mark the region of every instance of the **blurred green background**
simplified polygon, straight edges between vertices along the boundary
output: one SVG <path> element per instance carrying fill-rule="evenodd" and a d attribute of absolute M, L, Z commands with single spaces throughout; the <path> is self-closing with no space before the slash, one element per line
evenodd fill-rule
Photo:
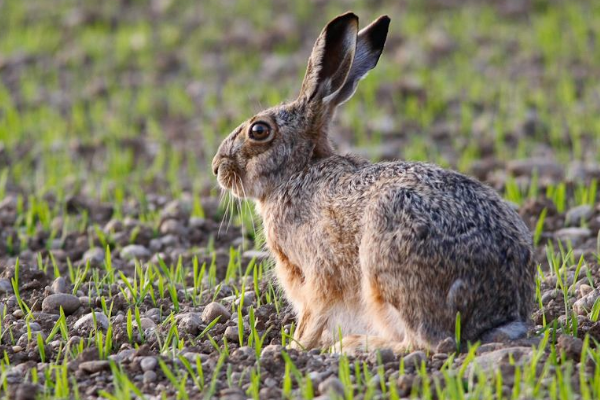
<path fill-rule="evenodd" d="M 359 15 L 363 26 L 381 14 L 387 14 L 393 19 L 387 46 L 378 66 L 361 84 L 356 95 L 339 113 L 331 136 L 341 151 L 353 151 L 374 159 L 426 160 L 472 173 L 502 189 L 512 168 L 508 160 L 539 158 L 567 171 L 593 171 L 600 158 L 600 1 L 490 1 L 484 2 L 434 1 L 338 1 L 164 0 L 142 1 L 0 0 L 0 197 L 8 191 L 42 196 L 51 193 L 60 199 L 78 192 L 119 205 L 130 196 L 140 199 L 149 192 L 177 197 L 184 192 L 199 196 L 214 195 L 217 189 L 208 165 L 220 141 L 242 121 L 263 108 L 296 96 L 313 42 L 327 20 L 351 8 Z"/>

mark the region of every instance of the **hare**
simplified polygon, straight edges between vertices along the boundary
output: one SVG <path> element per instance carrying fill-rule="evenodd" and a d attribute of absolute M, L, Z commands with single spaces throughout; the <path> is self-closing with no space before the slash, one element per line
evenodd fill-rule
<path fill-rule="evenodd" d="M 297 326 L 291 347 L 308 348 L 331 346 L 348 353 L 379 348 L 390 348 L 395 352 L 434 348 L 442 341 L 453 336 L 459 315 L 463 341 L 517 339 L 526 335 L 533 300 L 535 266 L 530 232 L 518 215 L 494 190 L 467 176 L 429 164 L 416 162 L 387 162 L 374 164 L 355 156 L 336 154 L 328 138 L 328 128 L 337 107 L 353 95 L 359 81 L 376 65 L 384 47 L 390 21 L 385 15 L 359 31 L 357 15 L 348 12 L 327 23 L 314 46 L 297 100 L 262 111 L 239 126 L 222 142 L 211 165 L 221 187 L 240 197 L 253 198 L 263 222 L 267 246 L 276 261 L 275 274 L 297 316 Z M 340 331 L 344 340 L 338 342 Z"/>

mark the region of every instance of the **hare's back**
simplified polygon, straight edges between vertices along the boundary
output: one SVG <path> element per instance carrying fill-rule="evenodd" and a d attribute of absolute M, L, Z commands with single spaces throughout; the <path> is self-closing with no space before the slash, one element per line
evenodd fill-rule
<path fill-rule="evenodd" d="M 363 171 L 365 181 L 372 182 L 368 191 L 369 205 L 368 210 L 384 217 L 389 230 L 413 230 L 416 238 L 428 239 L 427 242 L 446 241 L 468 243 L 472 241 L 479 245 L 486 243 L 497 245 L 506 240 L 512 243 L 516 241 L 526 244 L 531 243 L 529 231 L 517 213 L 494 190 L 480 182 L 454 171 L 443 169 L 434 165 L 419 163 L 398 162 L 392 163 L 375 164 Z"/>

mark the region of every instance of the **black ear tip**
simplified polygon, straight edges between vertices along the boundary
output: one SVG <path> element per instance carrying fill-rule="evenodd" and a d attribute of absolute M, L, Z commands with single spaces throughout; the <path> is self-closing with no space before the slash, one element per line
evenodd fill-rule
<path fill-rule="evenodd" d="M 354 22 L 358 28 L 358 21 L 359 19 L 357 15 L 350 11 L 349 11 L 336 17 L 329 22 L 328 26 L 332 26 L 340 24 L 343 25 Z"/>
<path fill-rule="evenodd" d="M 389 27 L 391 20 L 387 15 L 383 15 L 376 20 L 367 28 L 364 29 L 368 31 L 368 36 L 369 41 L 374 48 L 383 48 L 387 37 Z"/>
<path fill-rule="evenodd" d="M 375 23 L 378 27 L 380 31 L 384 31 L 387 33 L 391 20 L 388 15 L 383 15 L 376 20 Z"/>
<path fill-rule="evenodd" d="M 358 19 L 358 16 L 354 13 L 351 11 L 347 11 L 347 12 L 336 17 L 335 19 Z"/>
<path fill-rule="evenodd" d="M 391 21 L 390 17 L 387 15 L 383 15 L 378 18 L 378 21 L 380 21 L 380 23 L 383 23 L 389 26 L 389 25 Z"/>

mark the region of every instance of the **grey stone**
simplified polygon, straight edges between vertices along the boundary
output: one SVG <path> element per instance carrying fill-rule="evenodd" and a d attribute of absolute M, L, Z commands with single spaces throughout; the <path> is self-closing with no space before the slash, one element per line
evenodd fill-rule
<path fill-rule="evenodd" d="M 216 302 L 210 302 L 204 309 L 202 313 L 202 320 L 207 324 L 213 321 L 215 318 L 220 317 L 220 322 L 223 322 L 227 320 L 231 317 L 231 313 L 222 305 Z"/>
<path fill-rule="evenodd" d="M 508 171 L 518 176 L 531 176 L 536 171 L 538 175 L 541 178 L 556 180 L 561 180 L 565 174 L 562 166 L 556 162 L 543 158 L 529 158 L 531 159 L 515 160 L 509 161 L 506 166 Z"/>
<path fill-rule="evenodd" d="M 224 333 L 224 337 L 230 342 L 234 341 L 234 342 L 239 340 L 239 335 L 237 326 L 228 326 L 225 331 Z"/>
<path fill-rule="evenodd" d="M 163 235 L 172 234 L 170 235 L 180 236 L 185 234 L 185 228 L 182 223 L 175 219 L 168 219 L 163 221 L 160 227 L 160 231 Z"/>
<path fill-rule="evenodd" d="M 90 313 L 83 316 L 78 319 L 74 325 L 74 329 L 79 329 L 85 327 L 90 328 L 94 328 L 94 318 L 93 314 L 95 314 L 96 322 L 98 327 L 104 330 L 107 330 L 109 326 L 109 321 L 107 317 L 104 313 L 100 312 L 93 312 L 95 313 Z"/>
<path fill-rule="evenodd" d="M 143 375 L 143 383 L 146 384 L 152 383 L 156 381 L 157 379 L 157 375 L 154 371 L 150 370 L 146 371 L 145 371 Z"/>
<path fill-rule="evenodd" d="M 178 237 L 172 234 L 168 234 L 163 237 L 159 239 L 160 248 L 166 248 L 175 246 L 179 244 L 179 240 Z"/>
<path fill-rule="evenodd" d="M 580 244 L 589 237 L 590 237 L 592 233 L 590 229 L 586 228 L 571 227 L 569 228 L 563 228 L 555 232 L 555 237 L 560 240 L 565 242 L 569 241 L 575 246 Z"/>
<path fill-rule="evenodd" d="M 178 328 L 182 331 L 189 334 L 196 335 L 201 332 L 202 324 L 202 319 L 199 313 L 190 312 L 190 313 L 179 314 L 175 318 L 178 324 Z"/>
<path fill-rule="evenodd" d="M 404 360 L 405 366 L 413 366 L 417 367 L 417 368 L 421 366 L 422 362 L 425 362 L 427 359 L 426 353 L 422 351 L 416 351 L 411 353 L 404 357 Z"/>
<path fill-rule="evenodd" d="M 58 314 L 61 306 L 66 316 L 73 313 L 80 307 L 81 303 L 78 297 L 70 294 L 59 293 L 61 294 L 53 294 L 48 296 L 43 300 L 42 305 L 42 311 L 49 313 Z"/>
<path fill-rule="evenodd" d="M 278 383 L 274 378 L 270 377 L 268 377 L 264 382 L 264 383 L 266 387 L 274 387 L 278 385 Z"/>
<path fill-rule="evenodd" d="M 331 394 L 340 396 L 344 396 L 344 385 L 337 377 L 331 376 L 323 381 L 318 385 L 318 389 L 321 394 Z"/>
<path fill-rule="evenodd" d="M 93 361 L 86 361 L 81 363 L 78 368 L 81 370 L 91 374 L 102 371 L 110 369 L 110 365 L 109 361 L 103 360 L 95 360 Z"/>
<path fill-rule="evenodd" d="M 269 258 L 270 256 L 269 252 L 257 250 L 247 250 L 249 251 L 245 251 L 242 255 L 244 258 L 251 259 L 255 258 L 258 262 L 262 261 Z"/>
<path fill-rule="evenodd" d="M 51 286 L 51 289 L 54 294 L 64 293 L 68 293 L 66 280 L 62 277 L 57 277 L 54 281 Z"/>
<path fill-rule="evenodd" d="M 580 285 L 578 290 L 580 294 L 581 297 L 583 297 L 587 295 L 593 291 L 594 289 L 589 285 L 585 283 L 584 283 Z"/>
<path fill-rule="evenodd" d="M 197 217 L 191 217 L 189 220 L 189 226 L 193 228 L 201 228 L 205 226 L 206 224 L 206 219 Z"/>
<path fill-rule="evenodd" d="M 22 383 L 17 386 L 14 399 L 17 400 L 34 400 L 38 392 L 38 385 L 30 383 Z"/>
<path fill-rule="evenodd" d="M 374 364 L 379 364 L 379 360 L 381 360 L 381 364 L 386 364 L 386 363 L 395 361 L 396 358 L 394 352 L 389 348 L 383 348 L 371 352 L 368 357 L 369 361 Z"/>
<path fill-rule="evenodd" d="M 240 359 L 246 359 L 250 358 L 254 359 L 256 356 L 255 350 L 252 348 L 248 346 L 242 346 L 237 349 L 232 353 L 232 357 Z"/>
<path fill-rule="evenodd" d="M 0 279 L 0 294 L 11 294 L 13 293 L 13 289 L 12 284 L 9 280 L 5 279 Z"/>
<path fill-rule="evenodd" d="M 593 306 L 595 302 L 600 296 L 600 291 L 596 290 L 591 290 L 593 291 L 589 293 L 575 302 L 573 306 L 574 311 L 579 315 L 585 315 L 592 310 Z"/>
<path fill-rule="evenodd" d="M 572 208 L 566 212 L 566 224 L 570 226 L 579 226 L 582 221 L 587 221 L 591 217 L 593 213 L 593 208 L 589 205 L 585 204 Z"/>
<path fill-rule="evenodd" d="M 121 231 L 123 228 L 123 223 L 119 220 L 115 219 L 111 219 L 104 227 L 104 229 L 103 229 L 105 233 L 109 233 Z"/>
<path fill-rule="evenodd" d="M 90 264 L 94 265 L 98 265 L 102 264 L 105 260 L 105 251 L 102 249 L 97 247 L 93 247 L 86 251 L 83 256 L 82 259 L 83 262 L 90 262 Z"/>
<path fill-rule="evenodd" d="M 477 356 L 467 368 L 466 372 L 467 376 L 472 372 L 474 368 L 479 368 L 486 373 L 494 371 L 503 363 L 508 363 L 511 358 L 515 361 L 515 365 L 520 366 L 527 363 L 531 359 L 532 349 L 529 347 L 520 346 L 518 347 L 504 348 L 493 351 L 487 352 Z"/>
<path fill-rule="evenodd" d="M 556 298 L 559 292 L 558 289 L 553 289 L 545 291 L 541 298 L 542 303 L 543 305 L 547 305 L 550 301 Z"/>
<path fill-rule="evenodd" d="M 120 252 L 122 258 L 127 260 L 138 259 L 148 259 L 151 255 L 150 251 L 145 247 L 141 245 L 132 244 L 127 246 L 123 247 Z"/>
<path fill-rule="evenodd" d="M 135 354 L 136 350 L 132 349 L 125 349 L 120 351 L 116 354 L 109 355 L 108 358 L 114 361 L 119 363 L 122 362 L 127 359 L 131 358 Z"/>
<path fill-rule="evenodd" d="M 254 292 L 250 291 L 244 293 L 243 300 L 243 305 L 246 306 L 252 305 L 252 303 L 254 303 L 256 297 Z M 241 304 L 242 302 L 242 297 L 235 299 L 234 303 L 236 306 Z"/>
<path fill-rule="evenodd" d="M 261 360 L 269 358 L 274 358 L 280 356 L 281 352 L 284 348 L 280 345 L 276 345 L 272 344 L 264 347 L 262 351 L 260 356 Z"/>
<path fill-rule="evenodd" d="M 35 322 L 30 322 L 29 325 L 29 329 L 33 332 L 38 332 L 42 330 L 41 326 L 39 323 Z"/>
<path fill-rule="evenodd" d="M 140 361 L 140 366 L 143 371 L 147 371 L 154 370 L 157 364 L 157 359 L 154 357 L 145 357 Z"/>
<path fill-rule="evenodd" d="M 439 342 L 436 348 L 436 353 L 450 354 L 456 352 L 457 348 L 455 339 L 451 337 L 447 337 L 447 338 Z"/>
<path fill-rule="evenodd" d="M 160 215 L 165 219 L 169 218 L 185 220 L 189 219 L 192 209 L 192 202 L 184 199 L 180 199 L 178 200 L 174 200 L 168 203 L 163 209 Z"/>
<path fill-rule="evenodd" d="M 156 327 L 156 324 L 152 319 L 145 317 L 141 318 L 140 317 L 140 321 L 142 330 L 144 330 Z M 136 327 L 137 327 L 137 321 L 135 321 L 133 322 Z"/>

